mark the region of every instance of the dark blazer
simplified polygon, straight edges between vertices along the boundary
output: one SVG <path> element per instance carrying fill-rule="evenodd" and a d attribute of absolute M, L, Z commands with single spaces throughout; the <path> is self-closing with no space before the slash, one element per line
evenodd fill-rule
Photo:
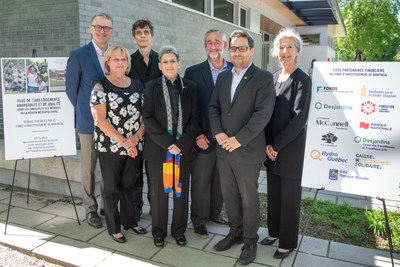
<path fill-rule="evenodd" d="M 95 84 L 104 77 L 104 73 L 100 65 L 93 43 L 92 42 L 82 47 L 72 51 L 67 62 L 66 73 L 66 93 L 68 97 L 75 109 L 75 124 L 77 132 L 83 134 L 93 134 L 94 130 L 94 123 L 91 112 L 89 103 L 91 92 Z"/>
<path fill-rule="evenodd" d="M 275 93 L 272 74 L 257 67 L 252 63 L 244 75 L 235 92 L 232 103 L 231 102 L 231 94 L 232 72 L 231 70 L 221 73 L 218 77 L 216 84 L 209 106 L 209 115 L 212 134 L 214 136 L 219 133 L 224 132 L 230 137 L 235 136 L 241 147 L 230 153 L 218 145 L 217 148 L 217 157 L 222 158 L 229 157 L 230 160 L 237 161 L 244 163 L 260 163 L 265 161 L 265 136 L 264 129 L 269 121 L 273 111 L 275 100 Z"/>
<path fill-rule="evenodd" d="M 162 72 L 160 70 L 158 65 L 159 61 L 159 57 L 158 53 L 151 49 L 150 56 L 151 56 L 150 71 L 149 80 L 147 81 L 146 80 L 145 70 L 142 65 L 142 56 L 138 49 L 135 53 L 131 54 L 131 69 L 128 75 L 129 77 L 140 80 L 144 87 L 146 83 L 146 82 L 153 80 L 153 79 L 158 78 L 162 76 Z"/>
<path fill-rule="evenodd" d="M 205 134 L 210 143 L 206 150 L 199 149 L 199 153 L 208 153 L 214 149 L 216 142 L 213 140 L 211 132 L 208 114 L 208 107 L 212 93 L 214 89 L 214 84 L 213 80 L 210 66 L 208 60 L 206 60 L 199 64 L 190 67 L 186 69 L 184 77 L 190 80 L 195 82 L 197 86 L 197 90 L 199 111 L 199 120 L 200 120 L 198 136 L 202 134 Z M 233 65 L 231 62 L 227 62 L 228 69 L 232 69 Z"/>
<path fill-rule="evenodd" d="M 306 126 L 311 98 L 311 81 L 308 75 L 298 68 L 291 75 L 289 79 L 290 86 L 281 89 L 283 90 L 276 97 L 276 101 L 273 115 L 266 128 L 266 139 L 267 145 L 272 145 L 273 149 L 278 152 L 278 154 L 275 162 L 271 161 L 267 156 L 266 166 L 268 170 L 274 174 L 286 177 L 301 179 L 305 146 L 306 130 Z M 276 81 L 281 71 L 274 73 L 274 81 Z"/>
<path fill-rule="evenodd" d="M 143 120 L 146 128 L 143 158 L 147 161 L 155 163 L 161 163 L 165 162 L 168 148 L 171 144 L 175 144 L 181 151 L 182 155 L 181 160 L 190 161 L 194 159 L 196 155 L 195 140 L 198 130 L 198 115 L 197 98 L 195 84 L 189 80 L 183 79 L 184 88 L 180 95 L 182 107 L 182 120 L 183 132 L 179 140 L 174 139 L 167 131 L 167 115 L 162 86 L 162 79 L 161 77 L 148 82 L 145 87 L 143 110 Z"/>

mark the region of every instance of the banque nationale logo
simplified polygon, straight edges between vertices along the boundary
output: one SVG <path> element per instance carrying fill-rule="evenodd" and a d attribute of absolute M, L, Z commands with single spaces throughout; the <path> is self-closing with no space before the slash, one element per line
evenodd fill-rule
<path fill-rule="evenodd" d="M 352 110 L 352 106 L 344 105 L 328 104 L 324 104 L 320 102 L 316 102 L 318 103 L 315 103 L 315 108 L 318 110 L 322 109 L 337 110 Z"/>

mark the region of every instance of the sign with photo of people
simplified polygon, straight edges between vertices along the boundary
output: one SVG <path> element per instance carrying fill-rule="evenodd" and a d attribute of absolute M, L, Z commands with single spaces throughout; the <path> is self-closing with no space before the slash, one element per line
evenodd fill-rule
<path fill-rule="evenodd" d="M 399 81 L 400 63 L 394 62 L 315 62 L 312 85 L 312 97 L 307 128 L 307 134 L 302 183 L 303 187 L 319 188 L 323 187 L 328 190 L 374 197 L 382 197 L 390 199 L 399 199 L 400 173 L 400 127 L 397 122 L 400 117 L 400 85 Z"/>
<path fill-rule="evenodd" d="M 76 154 L 76 148 L 74 124 L 74 109 L 65 92 L 65 78 L 67 58 L 1 58 L 1 65 L 4 137 L 5 153 L 5 159 L 9 160 L 72 155 Z"/>

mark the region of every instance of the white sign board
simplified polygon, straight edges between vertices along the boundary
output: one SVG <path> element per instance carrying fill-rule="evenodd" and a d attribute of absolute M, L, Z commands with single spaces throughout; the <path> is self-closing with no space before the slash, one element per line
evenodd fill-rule
<path fill-rule="evenodd" d="M 328 190 L 374 197 L 382 197 L 390 199 L 399 199 L 400 165 L 400 93 L 400 63 L 392 62 L 315 62 L 314 67 L 312 86 L 312 97 L 308 122 L 306 146 L 303 171 L 302 186 L 314 188 L 319 188 L 323 187 Z"/>
<path fill-rule="evenodd" d="M 74 110 L 65 92 L 65 73 L 67 58 L 4 58 L 1 60 L 2 84 L 3 115 L 5 154 L 6 160 L 72 155 L 76 154 L 76 146 L 74 124 Z"/>

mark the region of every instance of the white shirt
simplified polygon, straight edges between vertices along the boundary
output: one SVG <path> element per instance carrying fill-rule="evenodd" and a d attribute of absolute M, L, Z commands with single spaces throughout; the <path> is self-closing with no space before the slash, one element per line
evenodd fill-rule
<path fill-rule="evenodd" d="M 102 70 L 105 75 L 104 65 L 103 67 L 103 61 L 105 53 L 103 54 L 102 50 L 98 47 L 94 41 L 92 39 L 92 42 L 94 46 L 99 62 Z M 108 46 L 109 48 L 109 45 Z"/>
<path fill-rule="evenodd" d="M 238 85 L 242 79 L 244 75 L 250 66 L 251 66 L 252 62 L 250 62 L 249 66 L 247 68 L 243 70 L 238 74 L 237 74 L 234 66 L 232 69 L 232 76 L 231 93 L 231 102 L 232 102 L 236 89 Z"/>

